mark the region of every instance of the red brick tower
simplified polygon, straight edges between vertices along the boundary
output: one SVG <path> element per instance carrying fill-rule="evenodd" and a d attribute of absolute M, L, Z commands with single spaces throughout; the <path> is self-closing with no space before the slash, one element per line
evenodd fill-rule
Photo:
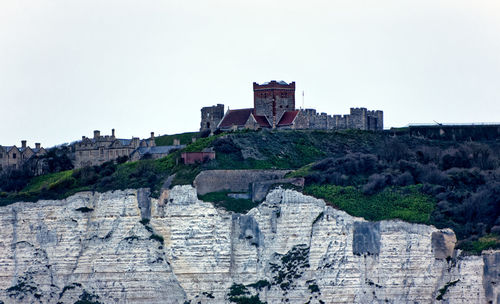
<path fill-rule="evenodd" d="M 278 123 L 285 112 L 295 110 L 295 82 L 287 83 L 283 81 L 277 81 L 273 80 L 262 84 L 253 83 L 254 97 L 254 115 L 259 116 L 265 116 L 273 127 L 274 128 Z"/>

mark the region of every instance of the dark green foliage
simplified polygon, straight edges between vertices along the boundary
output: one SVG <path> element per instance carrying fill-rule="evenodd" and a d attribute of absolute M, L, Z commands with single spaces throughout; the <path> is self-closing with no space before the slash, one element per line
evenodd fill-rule
<path fill-rule="evenodd" d="M 163 246 L 164 242 L 164 238 L 160 235 L 156 234 L 153 233 L 150 237 L 151 240 L 154 240 L 162 244 Z"/>
<path fill-rule="evenodd" d="M 131 188 L 150 188 L 153 197 L 159 197 L 159 191 L 166 178 L 175 174 L 171 186 L 179 184 L 191 184 L 200 171 L 212 169 L 299 169 L 287 176 L 305 177 L 307 186 L 319 185 L 344 187 L 346 192 L 341 200 L 346 202 L 351 194 L 372 205 L 377 204 L 381 206 L 372 217 L 377 218 L 382 211 L 391 211 L 391 216 L 408 220 L 433 224 L 439 228 L 450 227 L 456 232 L 461 248 L 480 248 L 475 245 L 480 238 L 491 233 L 500 233 L 500 141 L 467 142 L 436 140 L 404 136 L 395 137 L 390 133 L 353 130 L 335 131 L 304 130 L 252 131 L 247 130 L 228 133 L 219 133 L 215 136 L 200 138 L 181 151 L 177 151 L 162 159 L 123 163 L 124 159 L 106 163 L 100 166 L 58 172 L 36 177 L 31 173 L 34 166 L 27 167 L 26 172 L 3 173 L 0 177 L 0 206 L 18 201 L 35 201 L 39 199 L 61 199 L 80 191 L 104 191 Z M 179 161 L 182 151 L 201 151 L 206 148 L 215 148 L 216 159 L 207 163 L 192 165 L 184 165 Z M 249 202 L 232 202 L 223 198 L 218 201 L 222 207 L 238 212 L 244 212 L 254 206 Z M 56 151 L 49 157 L 52 165 L 47 165 L 47 172 L 65 169 L 65 162 Z M 393 202 L 386 206 L 385 197 L 410 197 L 416 195 L 419 201 L 412 207 L 404 200 L 397 204 Z M 427 207 L 419 217 L 416 213 L 424 196 L 436 202 L 429 219 Z M 419 194 L 398 194 L 398 191 L 414 185 L 419 186 Z M 186 134 L 180 142 L 188 144 L 194 134 Z M 181 136 L 164 137 L 169 142 Z M 164 139 L 157 138 L 158 145 Z"/>
<path fill-rule="evenodd" d="M 215 297 L 211 294 L 213 293 L 203 292 L 201 293 L 207 297 L 207 298 L 214 299 Z"/>
<path fill-rule="evenodd" d="M 470 239 L 462 242 L 457 247 L 470 253 L 475 254 L 481 254 L 482 250 L 493 249 L 500 249 L 500 236 L 492 233 L 479 238 L 480 239 L 474 240 Z"/>
<path fill-rule="evenodd" d="M 317 284 L 312 284 L 308 286 L 308 290 L 309 289 L 311 293 L 320 292 L 320 290 Z"/>
<path fill-rule="evenodd" d="M 208 202 L 214 203 L 216 207 L 221 207 L 228 211 L 232 211 L 238 213 L 245 213 L 251 209 L 257 206 L 259 204 L 253 202 L 249 199 L 238 199 L 227 196 L 229 192 L 224 191 L 222 192 L 216 192 L 208 193 L 204 195 L 199 195 L 199 199 Z"/>
<path fill-rule="evenodd" d="M 284 255 L 274 254 L 279 258 L 280 264 L 270 264 L 272 272 L 276 274 L 273 278 L 272 285 L 279 285 L 281 289 L 285 291 L 290 289 L 294 280 L 301 277 L 304 273 L 305 269 L 309 267 L 309 247 L 304 244 L 300 244 L 295 246 L 288 252 Z"/>
<path fill-rule="evenodd" d="M 383 189 L 383 191 L 373 195 L 366 195 L 360 190 L 352 186 L 345 187 L 330 185 L 310 185 L 305 188 L 304 192 L 313 196 L 324 199 L 335 207 L 345 211 L 352 215 L 362 217 L 374 221 L 397 218 L 410 222 L 423 223 L 429 223 L 430 216 L 434 207 L 434 200 L 428 195 L 422 193 L 419 186 L 413 186 L 390 188 Z"/>
<path fill-rule="evenodd" d="M 171 135 L 167 135 L 159 136 L 155 137 L 155 144 L 158 146 L 168 146 L 173 145 L 173 141 L 174 139 L 178 139 L 180 140 L 180 144 L 184 145 L 185 144 L 189 144 L 192 142 L 192 138 L 196 138 L 199 136 L 199 132 L 188 132 L 186 133 L 177 134 Z"/>
<path fill-rule="evenodd" d="M 75 302 L 75 304 L 101 304 L 101 302 L 97 301 L 99 298 L 99 296 L 93 294 L 89 294 L 86 290 L 83 290 L 83 292 L 80 296 L 78 301 Z"/>
<path fill-rule="evenodd" d="M 74 210 L 84 213 L 92 212 L 94 209 L 86 207 L 81 207 Z"/>
<path fill-rule="evenodd" d="M 24 280 L 24 278 L 21 278 L 16 285 L 15 285 L 11 287 L 6 290 L 9 297 L 15 297 L 20 296 L 21 300 L 26 294 L 30 293 L 33 293 L 37 291 L 37 288 Z"/>
<path fill-rule="evenodd" d="M 260 280 L 255 283 L 247 285 L 247 287 L 255 288 L 256 289 L 260 290 L 265 287 L 270 288 L 271 284 L 271 283 L 266 280 Z"/>
<path fill-rule="evenodd" d="M 267 302 L 263 302 L 259 299 L 258 295 L 248 297 L 246 296 L 233 297 L 229 299 L 232 302 L 240 304 L 264 304 Z"/>
<path fill-rule="evenodd" d="M 249 292 L 245 286 L 246 285 L 234 283 L 233 284 L 230 288 L 230 291 L 228 295 L 231 297 L 234 296 L 238 296 L 242 295 L 249 294 Z"/>
<path fill-rule="evenodd" d="M 451 287 L 457 284 L 460 280 L 456 280 L 451 282 L 446 283 L 444 287 L 440 289 L 439 289 L 438 293 L 439 291 L 438 297 L 437 295 L 436 300 L 440 301 L 441 300 L 442 300 L 444 295 L 445 295 L 449 287 Z"/>
<path fill-rule="evenodd" d="M 229 300 L 231 302 L 237 303 L 240 304 L 264 304 L 264 302 L 261 302 L 258 296 L 256 295 L 248 297 L 249 293 L 250 294 L 248 290 L 244 285 L 240 284 L 233 283 L 228 294 Z"/>

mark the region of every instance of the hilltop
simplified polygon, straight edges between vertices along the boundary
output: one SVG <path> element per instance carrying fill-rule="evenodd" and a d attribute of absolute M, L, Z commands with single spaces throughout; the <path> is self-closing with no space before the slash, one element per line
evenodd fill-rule
<path fill-rule="evenodd" d="M 500 231 L 500 179 L 499 158 L 500 144 L 498 140 L 470 141 L 435 140 L 406 136 L 394 136 L 388 133 L 355 130 L 333 131 L 305 130 L 253 131 L 246 130 L 199 138 L 182 150 L 176 151 L 161 159 L 130 162 L 108 162 L 98 166 L 62 171 L 29 179 L 15 191 L 0 192 L 0 201 L 3 205 L 18 201 L 35 201 L 41 199 L 59 199 L 86 190 L 102 192 L 130 188 L 150 188 L 153 197 L 159 197 L 162 187 L 171 187 L 175 185 L 191 184 L 198 173 L 205 170 L 220 169 L 290 169 L 289 177 L 305 177 L 305 194 L 325 199 L 329 204 L 353 215 L 376 221 L 397 218 L 410 222 L 432 224 L 439 228 L 451 227 L 460 239 L 459 247 L 474 252 L 497 247 L 500 243 L 498 235 Z M 180 162 L 180 153 L 199 151 L 211 147 L 216 153 L 216 159 L 203 164 L 185 165 Z M 238 199 L 221 205 L 239 212 L 245 211 L 237 208 Z M 176 135 L 185 143 L 198 134 L 189 133 L 182 136 Z M 155 138 L 159 141 L 168 142 L 174 140 L 172 136 Z M 247 204 L 248 209 L 255 205 Z"/>

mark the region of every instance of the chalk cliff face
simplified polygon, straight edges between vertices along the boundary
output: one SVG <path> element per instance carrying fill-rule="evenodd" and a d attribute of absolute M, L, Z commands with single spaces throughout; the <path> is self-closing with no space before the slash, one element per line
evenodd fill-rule
<path fill-rule="evenodd" d="M 278 189 L 271 192 L 263 203 L 244 215 L 227 212 L 197 199 L 196 190 L 190 186 L 177 186 L 157 200 L 149 198 L 146 190 L 115 191 L 102 194 L 80 193 L 65 200 L 15 204 L 0 208 L 0 303 L 73 303 L 79 300 L 96 301 L 103 303 L 212 303 L 229 302 L 231 298 L 258 296 L 261 302 L 276 303 L 488 303 L 500 303 L 498 280 L 500 272 L 500 253 L 491 251 L 481 256 L 457 256 L 453 248 L 456 240 L 452 231 L 397 221 L 368 222 L 329 207 L 322 201 L 294 191 Z"/>

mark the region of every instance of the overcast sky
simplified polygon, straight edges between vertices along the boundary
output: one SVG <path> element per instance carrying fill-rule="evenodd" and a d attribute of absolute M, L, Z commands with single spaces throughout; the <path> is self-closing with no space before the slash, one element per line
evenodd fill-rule
<path fill-rule="evenodd" d="M 151 130 L 160 135 L 199 130 L 200 107 L 220 103 L 233 108 L 253 107 L 252 82 L 264 82 L 272 79 L 297 82 L 296 105 L 302 106 L 302 91 L 305 91 L 305 107 L 332 114 L 347 114 L 351 106 L 384 110 L 385 127 L 404 126 L 410 123 L 500 122 L 500 0 L 450 1 L 428 0 L 409 1 L 311 0 L 306 1 L 168 0 L 115 1 L 101 0 L 0 0 L 0 145 L 13 145 L 26 138 L 31 146 L 39 140 L 45 147 L 79 139 L 82 135 L 91 136 L 95 128 L 108 135 L 114 127 L 118 137 L 127 138 L 133 136 L 148 137 Z"/>

